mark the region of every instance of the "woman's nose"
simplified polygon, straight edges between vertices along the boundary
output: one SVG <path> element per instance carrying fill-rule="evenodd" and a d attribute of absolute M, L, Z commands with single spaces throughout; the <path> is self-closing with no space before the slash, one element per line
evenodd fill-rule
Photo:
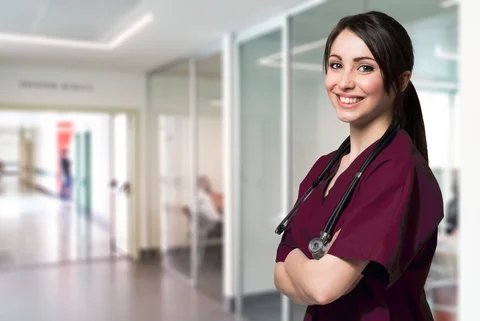
<path fill-rule="evenodd" d="M 351 72 L 350 72 L 347 71 L 343 72 L 338 84 L 339 86 L 342 90 L 347 89 L 351 89 L 355 87 L 354 76 Z"/>

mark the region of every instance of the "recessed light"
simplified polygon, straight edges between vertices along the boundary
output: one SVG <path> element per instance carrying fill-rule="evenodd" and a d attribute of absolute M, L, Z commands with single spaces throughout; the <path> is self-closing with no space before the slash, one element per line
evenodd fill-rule
<path fill-rule="evenodd" d="M 444 9 L 455 6 L 459 4 L 459 1 L 457 0 L 445 0 L 440 3 L 440 7 Z"/>
<path fill-rule="evenodd" d="M 116 49 L 128 39 L 138 32 L 151 22 L 153 21 L 153 15 L 150 13 L 144 15 L 134 22 L 129 26 L 108 42 L 74 40 L 70 39 L 58 38 L 39 36 L 4 33 L 0 33 L 0 42 L 9 42 L 27 44 L 62 47 L 78 48 L 83 49 L 103 50 L 104 51 Z"/>

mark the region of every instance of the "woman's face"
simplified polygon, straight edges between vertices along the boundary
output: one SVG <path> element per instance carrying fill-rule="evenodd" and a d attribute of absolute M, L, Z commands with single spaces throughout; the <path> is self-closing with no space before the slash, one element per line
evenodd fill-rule
<path fill-rule="evenodd" d="M 364 126 L 377 118 L 386 118 L 390 119 L 393 106 L 394 95 L 388 95 L 384 88 L 382 73 L 372 54 L 364 42 L 352 32 L 348 30 L 344 30 L 337 37 L 332 44 L 328 61 L 328 68 L 325 81 L 326 90 L 332 103 L 336 110 L 338 118 L 344 122 L 360 126 Z"/>

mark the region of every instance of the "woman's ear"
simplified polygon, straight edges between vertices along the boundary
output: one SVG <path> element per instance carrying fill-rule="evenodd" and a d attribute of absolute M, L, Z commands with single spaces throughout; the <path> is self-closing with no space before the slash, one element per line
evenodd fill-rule
<path fill-rule="evenodd" d="M 401 92 L 404 92 L 406 89 L 410 81 L 411 77 L 411 71 L 404 71 L 400 76 L 400 84 Z"/>

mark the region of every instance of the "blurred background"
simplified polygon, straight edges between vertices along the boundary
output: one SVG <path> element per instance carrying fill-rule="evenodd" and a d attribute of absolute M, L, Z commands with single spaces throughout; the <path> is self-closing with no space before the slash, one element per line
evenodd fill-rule
<path fill-rule="evenodd" d="M 371 10 L 385 11 L 404 25 L 413 40 L 416 60 L 412 80 L 420 96 L 426 128 L 430 162 L 444 197 L 445 217 L 441 224 L 437 251 L 425 289 L 436 321 L 476 320 L 474 307 L 465 305 L 462 314 L 460 296 L 458 241 L 463 239 L 464 209 L 476 214 L 474 193 L 465 199 L 462 187 L 480 174 L 471 172 L 463 182 L 464 159 L 476 159 L 462 149 L 466 130 L 474 128 L 473 87 L 462 87 L 462 77 L 477 75 L 473 45 L 464 45 L 476 29 L 475 18 L 464 18 L 470 5 L 452 0 L 363 0 L 301 0 L 189 1 L 181 4 L 165 0 L 78 1 L 24 0 L 13 3 L 0 2 L 4 18 L 0 20 L 0 320 L 174 320 L 220 321 L 225 320 L 275 321 L 303 320 L 305 307 L 293 304 L 277 293 L 272 280 L 276 249 L 280 239 L 273 230 L 290 209 L 297 194 L 299 184 L 318 157 L 335 150 L 348 134 L 348 126 L 338 121 L 324 88 L 323 54 L 326 37 L 341 17 Z M 468 67 L 460 67 L 468 56 Z M 479 281 L 467 280 L 471 287 Z"/>

